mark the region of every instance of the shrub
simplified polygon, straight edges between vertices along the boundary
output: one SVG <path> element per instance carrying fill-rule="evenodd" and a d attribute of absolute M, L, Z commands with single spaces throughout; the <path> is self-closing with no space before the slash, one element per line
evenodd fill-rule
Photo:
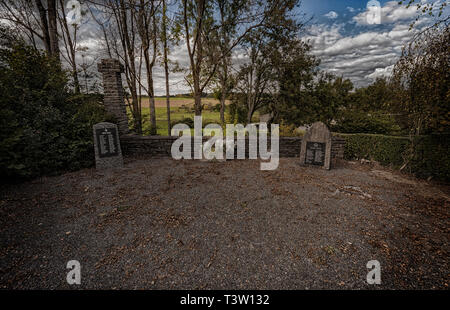
<path fill-rule="evenodd" d="M 221 108 L 221 104 L 219 103 L 217 104 L 216 104 L 213 106 L 212 111 L 216 112 L 220 112 Z"/>
<path fill-rule="evenodd" d="M 362 158 L 374 160 L 383 165 L 398 168 L 406 164 L 405 168 L 419 177 L 425 178 L 430 176 L 440 180 L 448 182 L 450 179 L 450 159 L 448 155 L 450 152 L 450 138 L 448 134 L 421 136 L 413 138 L 366 134 L 337 134 L 346 139 L 346 145 L 344 155 L 345 159 L 362 159 Z"/>
<path fill-rule="evenodd" d="M 401 166 L 404 162 L 404 154 L 410 143 L 409 139 L 405 137 L 398 137 L 369 134 L 353 134 L 345 135 L 339 134 L 346 139 L 346 146 L 344 154 L 345 158 L 350 159 L 361 159 L 363 158 L 377 161 L 384 165 L 391 165 L 397 168 Z"/>
<path fill-rule="evenodd" d="M 92 141 L 92 124 L 106 119 L 104 111 L 97 99 L 91 100 L 83 96 L 74 96 L 67 90 L 67 76 L 56 60 L 49 58 L 44 54 L 21 42 L 2 42 L 0 49 L 0 110 L 2 116 L 0 123 L 0 173 L 3 179 L 21 179 L 62 172 L 92 165 L 94 160 Z"/>
<path fill-rule="evenodd" d="M 450 134 L 436 134 L 434 135 L 420 136 L 414 139 L 414 151 L 409 159 L 408 169 L 413 172 L 418 176 L 424 178 L 431 177 L 448 182 L 450 179 Z"/>
<path fill-rule="evenodd" d="M 301 136 L 301 135 L 297 130 L 296 126 L 291 124 L 292 125 L 288 125 L 283 122 L 282 122 L 279 127 L 279 135 L 282 137 L 292 137 Z"/>
<path fill-rule="evenodd" d="M 233 99 L 231 103 L 228 107 L 229 107 L 227 112 L 227 122 L 230 123 L 234 124 L 239 123 L 243 124 L 247 123 L 247 107 L 243 104 L 242 100 L 240 102 L 238 99 L 243 99 L 240 96 L 237 100 L 234 96 Z"/>
<path fill-rule="evenodd" d="M 383 134 L 389 134 L 395 130 L 394 120 L 393 117 L 387 116 L 382 114 L 378 115 L 375 113 L 367 113 L 359 111 L 348 111 L 344 113 L 336 120 L 338 122 L 331 129 L 336 132 L 345 133 L 360 133 Z"/>

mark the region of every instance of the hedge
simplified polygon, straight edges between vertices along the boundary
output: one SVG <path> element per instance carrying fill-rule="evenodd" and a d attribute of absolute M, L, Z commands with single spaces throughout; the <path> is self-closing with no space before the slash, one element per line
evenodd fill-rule
<path fill-rule="evenodd" d="M 431 135 L 415 137 L 415 138 L 391 136 L 368 134 L 336 134 L 346 140 L 346 147 L 344 153 L 344 157 L 349 160 L 356 159 L 368 159 L 376 161 L 385 166 L 390 166 L 397 169 L 407 163 L 406 169 L 417 176 L 423 178 L 431 177 L 448 182 L 450 179 L 450 134 Z"/>
<path fill-rule="evenodd" d="M 421 136 L 416 139 L 414 156 L 408 166 L 410 170 L 420 177 L 426 178 L 431 176 L 437 179 L 448 182 L 450 179 L 450 134 L 440 134 L 438 135 Z"/>
<path fill-rule="evenodd" d="M 68 170 L 76 170 L 86 167 L 92 166 L 94 162 L 92 126 L 97 122 L 113 119 L 105 113 L 101 95 L 76 95 L 69 91 L 68 82 L 68 73 L 62 70 L 58 61 L 49 57 L 44 53 L 28 46 L 23 42 L 12 42 L 8 48 L 0 43 L 0 183 L 7 182 L 20 181 L 46 175 L 61 173 Z"/>

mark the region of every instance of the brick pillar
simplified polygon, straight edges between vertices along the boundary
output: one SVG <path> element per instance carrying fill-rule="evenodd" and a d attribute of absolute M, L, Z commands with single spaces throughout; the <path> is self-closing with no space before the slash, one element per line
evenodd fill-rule
<path fill-rule="evenodd" d="M 126 134 L 129 132 L 128 121 L 124 99 L 121 75 L 124 71 L 123 65 L 117 59 L 102 59 L 100 63 L 98 63 L 98 71 L 103 75 L 104 99 L 105 110 L 116 118 L 118 129 L 120 134 Z"/>

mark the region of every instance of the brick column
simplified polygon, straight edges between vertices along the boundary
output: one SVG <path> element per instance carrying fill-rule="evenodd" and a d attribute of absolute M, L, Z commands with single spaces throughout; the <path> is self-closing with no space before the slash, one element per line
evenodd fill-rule
<path fill-rule="evenodd" d="M 105 110 L 116 118 L 118 129 L 120 134 L 126 134 L 129 132 L 128 121 L 124 99 L 121 75 L 124 71 L 123 65 L 117 59 L 102 59 L 100 63 L 98 63 L 98 71 L 103 75 L 104 99 Z"/>

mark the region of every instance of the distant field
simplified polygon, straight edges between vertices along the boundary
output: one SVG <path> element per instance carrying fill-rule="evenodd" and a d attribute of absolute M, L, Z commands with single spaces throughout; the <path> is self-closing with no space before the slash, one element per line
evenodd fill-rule
<path fill-rule="evenodd" d="M 194 103 L 194 98 L 171 98 L 171 122 L 172 122 L 186 118 L 194 119 L 194 114 L 195 113 L 180 107 L 184 105 L 192 107 Z M 157 135 L 168 136 L 167 114 L 166 103 L 166 98 L 157 98 L 155 103 L 156 107 L 157 131 Z M 149 113 L 148 98 L 143 98 L 142 103 L 142 110 L 143 128 L 144 134 L 149 134 L 150 122 Z M 203 123 L 216 123 L 220 124 L 220 112 L 218 112 L 207 110 L 202 110 Z M 202 98 L 202 104 L 211 104 L 214 105 L 220 102 L 216 99 Z M 254 119 L 255 123 L 259 118 L 259 114 L 255 112 Z M 131 112 L 128 110 L 129 118 L 131 120 Z M 229 117 L 226 112 L 225 118 Z"/>

